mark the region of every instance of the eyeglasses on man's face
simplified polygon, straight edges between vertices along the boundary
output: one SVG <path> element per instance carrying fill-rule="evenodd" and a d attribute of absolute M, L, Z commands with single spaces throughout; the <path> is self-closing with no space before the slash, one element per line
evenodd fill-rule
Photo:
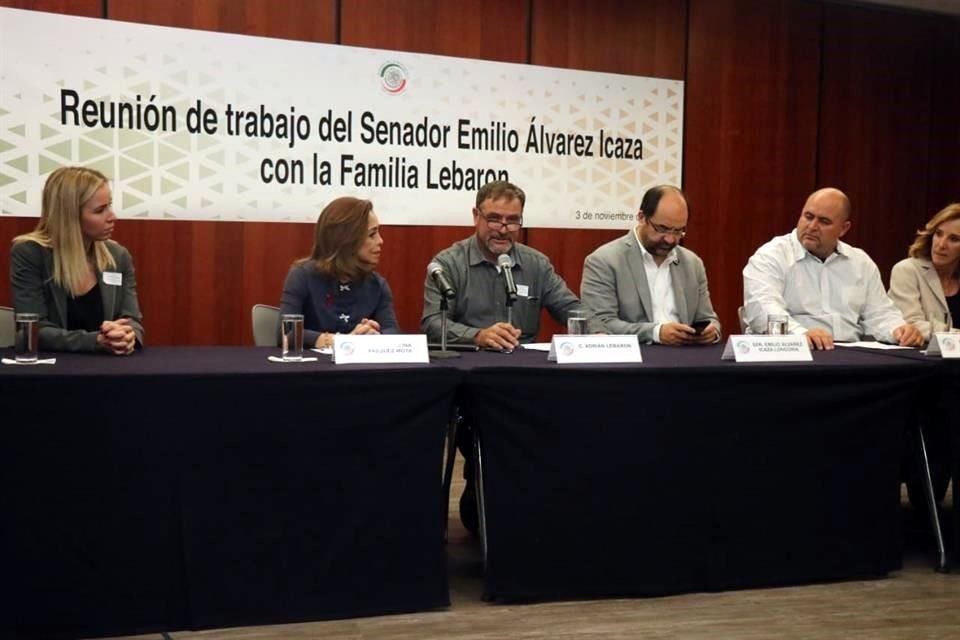
<path fill-rule="evenodd" d="M 522 216 L 506 216 L 496 213 L 486 213 L 480 212 L 479 215 L 486 223 L 487 227 L 493 230 L 499 230 L 504 227 L 510 231 L 517 231 L 522 225 Z"/>
<path fill-rule="evenodd" d="M 647 223 L 654 229 L 654 231 L 661 235 L 670 235 L 679 238 L 685 237 L 686 233 L 686 228 L 675 228 L 655 223 L 647 219 Z"/>

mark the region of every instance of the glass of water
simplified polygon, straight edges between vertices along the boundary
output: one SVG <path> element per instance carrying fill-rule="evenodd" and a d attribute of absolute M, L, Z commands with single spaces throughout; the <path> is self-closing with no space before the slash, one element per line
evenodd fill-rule
<path fill-rule="evenodd" d="M 281 318 L 282 344 L 282 359 L 286 361 L 301 361 L 303 357 L 304 327 L 304 316 L 301 314 L 284 314 Z"/>
<path fill-rule="evenodd" d="M 777 314 L 769 314 L 767 320 L 767 329 L 766 333 L 769 335 L 787 335 L 788 331 L 788 326 L 789 320 L 787 315 Z"/>
<path fill-rule="evenodd" d="M 15 317 L 15 361 L 23 363 L 35 363 L 38 359 L 39 319 L 38 313 L 17 313 Z"/>
<path fill-rule="evenodd" d="M 586 334 L 586 330 L 587 316 L 585 311 L 581 310 L 574 310 L 569 312 L 567 322 L 567 335 L 582 335 Z"/>

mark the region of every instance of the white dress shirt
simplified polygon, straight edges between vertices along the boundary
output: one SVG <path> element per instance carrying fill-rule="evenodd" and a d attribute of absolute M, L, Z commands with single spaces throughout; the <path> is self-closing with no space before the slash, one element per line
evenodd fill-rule
<path fill-rule="evenodd" d="M 765 333 L 768 315 L 789 315 L 789 333 L 802 334 L 812 328 L 822 328 L 830 332 L 835 340 L 843 342 L 857 341 L 867 334 L 880 341 L 895 342 L 893 330 L 905 323 L 903 316 L 886 294 L 877 266 L 865 252 L 841 241 L 834 252 L 823 261 L 810 253 L 800 244 L 795 231 L 774 238 L 757 250 L 743 270 L 744 290 L 744 320 L 752 333 Z"/>
<path fill-rule="evenodd" d="M 662 324 L 669 322 L 679 322 L 671 273 L 670 265 L 679 261 L 675 248 L 668 254 L 661 264 L 657 265 L 653 255 L 645 248 L 638 235 L 635 226 L 634 234 L 640 249 L 651 300 L 653 306 L 651 318 L 656 324 L 653 330 L 653 338 L 656 343 L 660 343 L 660 329 Z"/>

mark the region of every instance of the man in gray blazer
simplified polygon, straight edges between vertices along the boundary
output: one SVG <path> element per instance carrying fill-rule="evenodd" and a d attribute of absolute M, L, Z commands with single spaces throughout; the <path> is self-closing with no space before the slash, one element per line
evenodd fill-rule
<path fill-rule="evenodd" d="M 720 323 L 711 303 L 703 262 L 696 254 L 678 245 L 686 232 L 688 213 L 686 198 L 680 189 L 667 185 L 650 188 L 643 196 L 636 227 L 623 236 L 598 248 L 585 259 L 581 288 L 581 300 L 589 310 L 595 328 L 613 334 L 637 334 L 642 342 L 676 345 L 709 344 L 720 341 Z M 698 333 L 693 324 L 706 325 Z"/>

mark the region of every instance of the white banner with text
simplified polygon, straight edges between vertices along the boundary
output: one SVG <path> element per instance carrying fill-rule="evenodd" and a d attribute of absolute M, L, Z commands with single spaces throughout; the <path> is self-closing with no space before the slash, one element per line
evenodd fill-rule
<path fill-rule="evenodd" d="M 326 202 L 343 194 L 372 199 L 383 224 L 469 225 L 476 188 L 493 179 L 508 179 L 527 191 L 525 226 L 565 228 L 630 228 L 644 190 L 659 183 L 681 183 L 684 83 L 679 81 L 360 48 L 145 25 L 0 8 L 0 215 L 39 215 L 43 180 L 56 167 L 73 163 L 99 169 L 113 180 L 115 206 L 121 216 L 152 219 L 314 221 Z"/>

